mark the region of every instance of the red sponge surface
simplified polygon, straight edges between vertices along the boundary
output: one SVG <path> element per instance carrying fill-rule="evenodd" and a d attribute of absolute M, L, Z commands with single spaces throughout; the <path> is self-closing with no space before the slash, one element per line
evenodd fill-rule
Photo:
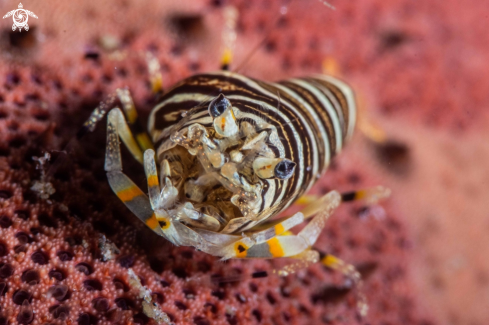
<path fill-rule="evenodd" d="M 318 1 L 291 1 L 287 14 L 276 24 L 283 1 L 238 1 L 148 2 L 126 1 L 42 2 L 24 3 L 24 8 L 34 12 L 39 18 L 29 18 L 30 32 L 11 32 L 10 20 L 1 21 L 0 77 L 0 324 L 137 324 L 156 323 L 143 310 L 139 287 L 130 279 L 130 268 L 150 291 L 152 300 L 175 324 L 437 324 L 437 313 L 424 306 L 428 302 L 411 267 L 419 248 L 409 223 L 410 217 L 402 191 L 391 199 L 373 207 L 352 204 L 341 206 L 328 223 L 315 248 L 333 254 L 358 267 L 365 281 L 363 289 L 371 309 L 365 320 L 357 317 L 355 295 L 348 280 L 318 264 L 284 278 L 247 279 L 252 272 L 270 271 L 285 261 L 252 260 L 224 262 L 188 247 L 177 248 L 148 230 L 129 212 L 108 187 L 103 166 L 105 139 L 104 122 L 68 155 L 68 161 L 48 180 L 57 192 L 42 200 L 30 187 L 43 176 L 34 157 L 42 157 L 44 151 L 51 150 L 54 156 L 63 156 L 62 150 L 98 103 L 119 87 L 129 87 L 143 121 L 156 101 L 151 93 L 145 58 L 149 51 L 160 61 L 165 88 L 190 74 L 217 69 L 222 48 L 222 6 L 232 4 L 239 12 L 235 67 L 270 30 L 269 38 L 241 70 L 249 76 L 269 80 L 320 72 L 324 58 L 333 58 L 344 78 L 356 85 L 369 113 L 383 121 L 397 118 L 413 125 L 459 132 L 480 126 L 487 114 L 481 107 L 487 100 L 488 79 L 483 79 L 486 37 L 482 4 L 476 1 L 462 5 L 455 1 L 441 1 L 388 3 L 381 1 L 337 2 L 334 12 Z M 396 175 L 401 190 L 417 167 L 410 157 L 412 142 L 375 147 L 357 135 L 312 191 L 320 195 L 334 188 L 344 191 L 391 182 L 390 175 Z M 124 151 L 124 171 L 139 184 L 144 184 L 144 170 Z M 246 280 L 216 285 L 208 279 L 218 276 L 242 276 Z M 3 2 L 0 12 L 16 9 Z M 457 25 L 469 25 L 471 29 L 460 29 Z"/>

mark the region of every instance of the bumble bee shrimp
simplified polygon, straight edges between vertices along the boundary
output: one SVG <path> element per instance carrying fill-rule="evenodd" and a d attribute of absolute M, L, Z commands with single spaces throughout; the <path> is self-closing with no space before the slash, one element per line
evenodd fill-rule
<path fill-rule="evenodd" d="M 334 190 L 315 200 L 310 200 L 302 210 L 289 217 L 274 218 L 305 194 L 327 168 L 334 156 L 338 154 L 353 134 L 357 112 L 354 92 L 346 83 L 334 77 L 320 74 L 276 82 L 259 81 L 228 70 L 231 53 L 228 44 L 222 59 L 222 71 L 193 75 L 164 92 L 150 114 L 147 131 L 140 126 L 135 106 L 128 89 L 120 89 L 104 103 L 95 110 L 79 134 L 92 130 L 108 110 L 105 168 L 110 187 L 129 210 L 157 234 L 178 246 L 191 246 L 208 254 L 226 259 L 235 258 L 269 258 L 288 257 L 297 261 L 275 271 L 279 275 L 287 275 L 312 263 L 320 262 L 328 267 L 338 270 L 360 285 L 360 276 L 354 267 L 329 254 L 322 256 L 313 247 L 328 219 L 341 202 L 361 199 L 374 202 L 388 195 L 389 191 L 382 187 L 341 194 Z M 144 166 L 148 188 L 148 196 L 123 172 L 120 147 L 121 139 L 134 158 Z M 161 87 L 161 77 L 158 73 L 158 63 L 149 56 L 148 63 L 155 92 Z M 358 301 L 359 312 L 364 315 L 368 306 L 360 293 Z M 297 235 L 288 230 L 311 219 Z M 117 100 L 122 105 L 109 110 Z"/>

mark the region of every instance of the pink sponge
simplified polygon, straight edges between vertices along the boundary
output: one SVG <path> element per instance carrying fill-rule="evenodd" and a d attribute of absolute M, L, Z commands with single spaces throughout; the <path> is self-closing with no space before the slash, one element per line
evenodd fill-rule
<path fill-rule="evenodd" d="M 284 278 L 249 279 L 253 272 L 270 271 L 285 261 L 235 260 L 224 262 L 188 247 L 174 247 L 139 223 L 109 189 L 103 167 L 105 139 L 104 123 L 93 133 L 84 138 L 80 146 L 68 154 L 68 161 L 49 180 L 56 192 L 43 199 L 30 187 L 43 176 L 34 157 L 42 157 L 45 150 L 62 150 L 97 104 L 117 87 L 129 86 L 143 120 L 155 102 L 150 91 L 143 52 L 152 51 L 161 63 L 165 86 L 198 71 L 209 71 L 218 66 L 220 13 L 219 2 L 194 2 L 189 9 L 177 3 L 142 4 L 135 1 L 116 1 L 117 5 L 96 2 L 32 4 L 31 10 L 39 16 L 28 33 L 16 34 L 7 31 L 0 74 L 0 324 L 120 324 L 166 322 L 178 324 L 434 324 L 429 314 L 419 307 L 422 298 L 414 292 L 408 265 L 410 260 L 410 237 L 393 201 L 370 208 L 355 204 L 343 206 L 334 214 L 315 248 L 334 254 L 358 267 L 365 281 L 363 289 L 371 311 L 365 320 L 357 317 L 355 295 L 348 280 L 318 264 Z M 365 80 L 360 67 L 405 41 L 403 35 L 388 35 L 383 47 L 363 38 L 364 28 L 375 21 L 373 13 L 361 13 L 361 4 L 347 4 L 333 13 L 319 3 L 304 6 L 293 2 L 289 14 L 271 34 L 266 44 L 246 66 L 245 73 L 269 80 L 320 71 L 325 56 L 336 56 L 345 73 L 361 83 Z M 363 164 L 349 151 L 336 160 L 327 176 L 319 181 L 314 191 L 321 194 L 330 189 L 349 190 L 382 183 L 370 164 Z M 236 1 L 240 11 L 238 61 L 267 29 L 282 3 Z M 124 171 L 137 183 L 144 183 L 143 169 L 124 152 Z M 244 278 L 238 282 L 216 284 L 210 279 L 222 276 Z M 141 292 L 151 298 L 152 312 L 144 310 Z M 64 35 L 64 27 L 72 34 Z M 345 36 L 353 39 L 344 43 Z"/>

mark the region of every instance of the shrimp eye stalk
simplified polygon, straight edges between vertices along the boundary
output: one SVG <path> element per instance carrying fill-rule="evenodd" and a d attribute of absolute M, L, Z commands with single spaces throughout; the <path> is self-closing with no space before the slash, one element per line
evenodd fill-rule
<path fill-rule="evenodd" d="M 210 103 L 208 110 L 210 115 L 213 119 L 213 126 L 217 134 L 218 134 L 222 137 L 232 137 L 239 133 L 239 127 L 237 123 L 235 115 L 231 103 L 222 93 Z"/>
<path fill-rule="evenodd" d="M 288 159 L 284 158 L 275 158 L 259 157 L 254 160 L 253 164 L 253 168 L 255 173 L 259 178 L 266 179 L 275 178 L 284 180 L 291 178 L 295 170 L 296 163 Z"/>
<path fill-rule="evenodd" d="M 296 163 L 290 160 L 286 159 L 284 159 L 275 166 L 274 173 L 275 177 L 281 179 L 287 179 L 291 177 L 295 170 L 296 164 Z"/>
<path fill-rule="evenodd" d="M 223 114 L 227 109 L 231 107 L 231 104 L 229 100 L 221 93 L 218 97 L 211 101 L 209 105 L 209 114 L 214 118 L 215 118 Z"/>

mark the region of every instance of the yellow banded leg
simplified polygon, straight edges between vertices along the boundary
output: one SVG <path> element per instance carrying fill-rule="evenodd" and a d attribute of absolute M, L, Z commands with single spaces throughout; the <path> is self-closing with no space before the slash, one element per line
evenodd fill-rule
<path fill-rule="evenodd" d="M 300 224 L 304 221 L 304 217 L 302 213 L 298 212 L 290 217 L 276 221 L 271 221 L 258 226 L 251 229 L 250 233 L 246 234 L 257 244 L 262 243 L 276 236 L 282 235 L 295 226 Z"/>
<path fill-rule="evenodd" d="M 156 168 L 155 158 L 155 151 L 149 149 L 144 152 L 144 167 L 147 179 L 148 189 L 150 202 L 153 209 L 157 209 L 159 203 L 160 191 L 160 186 Z"/>
<path fill-rule="evenodd" d="M 341 195 L 336 191 L 332 191 L 322 196 L 308 195 L 303 196 L 297 200 L 297 204 L 306 206 L 300 211 L 304 214 L 304 218 L 307 219 L 319 213 L 323 214 L 326 212 L 325 207 L 329 207 L 334 200 L 335 204 L 334 209 L 341 201 Z"/>
<path fill-rule="evenodd" d="M 146 131 L 143 127 L 138 117 L 137 111 L 131 96 L 129 90 L 121 88 L 116 90 L 116 94 L 118 98 L 122 105 L 128 125 L 131 131 L 135 135 L 135 139 L 140 148 L 141 151 L 144 151 L 148 149 L 152 149 L 153 147 L 152 143 Z"/>
<path fill-rule="evenodd" d="M 161 172 L 162 188 L 160 187 L 159 180 L 157 173 L 154 150 L 149 149 L 144 152 L 144 166 L 147 180 L 149 195 L 151 204 L 154 210 L 169 208 L 174 203 L 178 196 L 178 191 L 174 186 L 170 178 L 171 174 L 171 170 L 168 162 L 166 159 L 161 162 Z"/>
<path fill-rule="evenodd" d="M 257 244 L 249 237 L 244 237 L 237 241 L 223 248 L 219 255 L 221 255 L 223 260 L 231 258 L 261 258 L 265 259 L 295 256 L 308 248 L 307 243 L 300 237 L 293 235 L 287 235 L 285 236 L 275 236 L 261 243 Z"/>
<path fill-rule="evenodd" d="M 362 189 L 357 191 L 347 192 L 341 193 L 341 202 L 359 201 L 363 201 L 369 205 L 376 204 L 380 201 L 389 197 L 392 191 L 386 187 L 380 186 L 370 188 Z M 305 219 L 309 218 L 317 213 L 322 209 L 323 205 L 325 196 L 321 197 L 314 195 L 302 195 L 295 203 L 297 204 L 307 206 L 301 211 L 304 215 Z"/>
<path fill-rule="evenodd" d="M 344 199 L 344 195 L 340 195 L 337 191 L 331 191 L 317 201 L 311 204 L 302 211 L 305 215 L 316 214 L 309 224 L 297 235 L 306 240 L 311 248 L 315 243 L 325 225 L 326 221 L 332 213 Z M 357 295 L 357 304 L 359 312 L 362 316 L 366 315 L 368 307 L 366 302 L 366 298 L 361 290 L 362 283 L 360 275 L 354 266 L 346 263 L 340 259 L 331 255 L 327 255 L 320 260 L 322 264 L 328 267 L 339 271 L 344 275 L 352 280 L 355 284 Z M 380 187 L 353 193 L 360 193 L 352 195 L 354 199 L 364 199 L 370 197 L 375 197 L 380 193 L 385 193 L 384 188 Z M 315 206 L 316 204 L 321 206 Z"/>
<path fill-rule="evenodd" d="M 108 117 L 108 138 L 110 133 L 109 127 L 111 127 L 122 140 L 128 149 L 135 159 L 141 163 L 143 163 L 143 154 L 136 142 L 129 127 L 126 122 L 123 114 L 121 110 L 116 107 L 109 112 Z M 116 148 L 119 148 L 118 144 Z M 119 156 L 120 154 L 120 148 L 119 151 Z M 117 140 L 118 143 L 118 136 Z M 119 160 L 120 162 L 120 156 Z M 122 169 L 122 167 L 119 168 Z"/>
<path fill-rule="evenodd" d="M 124 125 L 125 125 L 121 111 L 117 107 L 109 113 L 109 117 L 107 121 L 107 142 L 106 149 L 105 168 L 110 186 L 114 192 L 130 211 L 134 214 L 150 228 L 158 234 L 163 235 L 159 226 L 148 198 L 122 171 L 122 166 L 120 150 L 119 135 L 128 130 L 126 125 L 127 130 L 121 132 L 120 127 L 121 118 Z M 130 133 L 123 133 L 127 140 L 133 140 L 128 142 L 135 145 L 135 142 Z"/>
<path fill-rule="evenodd" d="M 331 191 L 322 197 L 317 201 L 311 204 L 305 208 L 301 211 L 305 216 L 315 215 L 313 219 L 300 231 L 298 235 L 305 240 L 308 244 L 310 246 L 314 245 L 321 232 L 325 226 L 327 220 L 338 206 L 341 202 L 341 195 L 336 191 Z"/>
<path fill-rule="evenodd" d="M 154 94 L 163 93 L 163 78 L 162 78 L 160 62 L 158 60 L 152 53 L 148 51 L 146 54 L 146 59 L 150 81 L 152 91 Z"/>
<path fill-rule="evenodd" d="M 223 41 L 224 45 L 224 50 L 221 59 L 221 70 L 229 70 L 229 67 L 232 60 L 233 50 L 235 44 L 236 36 L 236 27 L 238 16 L 238 12 L 236 8 L 232 6 L 228 6 L 224 8 L 224 12 L 225 28 L 222 34 Z"/>
<path fill-rule="evenodd" d="M 113 191 L 132 213 L 138 217 L 142 221 L 151 229 L 158 234 L 162 235 L 161 229 L 154 213 L 151 207 L 148 197 L 140 190 L 138 186 L 131 181 L 126 175 L 121 172 L 107 172 L 108 181 Z"/>
<path fill-rule="evenodd" d="M 377 186 L 372 188 L 368 188 L 356 191 L 342 193 L 342 202 L 357 201 L 363 201 L 369 205 L 376 204 L 380 201 L 389 197 L 391 193 L 391 190 L 385 187 L 381 186 Z"/>
<path fill-rule="evenodd" d="M 231 258 L 269 258 L 285 256 L 282 245 L 294 246 L 295 239 L 285 239 L 284 235 L 277 239 L 277 236 L 289 234 L 288 230 L 303 222 L 304 218 L 303 214 L 299 212 L 292 216 L 279 221 L 272 221 L 265 224 L 265 226 L 260 225 L 254 228 L 249 232 L 245 233 L 243 237 L 224 247 L 218 254 L 225 260 Z M 299 243 L 294 247 L 303 247 L 299 239 Z"/>

